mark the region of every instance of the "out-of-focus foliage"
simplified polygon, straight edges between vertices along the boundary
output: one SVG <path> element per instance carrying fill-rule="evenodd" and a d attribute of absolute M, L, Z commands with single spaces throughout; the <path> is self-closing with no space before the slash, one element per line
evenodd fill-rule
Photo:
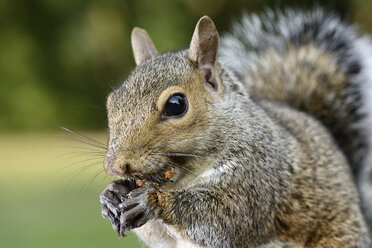
<path fill-rule="evenodd" d="M 214 19 L 220 32 L 227 29 L 233 20 L 239 17 L 243 10 L 250 12 L 262 11 L 266 7 L 300 6 L 308 8 L 314 1 L 294 0 L 286 1 L 266 0 L 203 0 L 108 0 L 104 1 L 90 0 L 0 0 L 0 131 L 21 130 L 52 129 L 59 125 L 83 129 L 104 128 L 106 124 L 105 109 L 105 98 L 110 89 L 122 81 L 134 66 L 130 44 L 130 31 L 136 25 L 147 29 L 154 41 L 159 51 L 187 47 L 195 24 L 200 16 L 207 14 Z M 371 2 L 359 0 L 351 1 L 344 0 L 320 1 L 345 16 L 355 17 L 365 29 L 369 29 Z"/>

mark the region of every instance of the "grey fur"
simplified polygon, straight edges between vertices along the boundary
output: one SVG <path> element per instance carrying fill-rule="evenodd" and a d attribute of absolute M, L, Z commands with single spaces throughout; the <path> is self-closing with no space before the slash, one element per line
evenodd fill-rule
<path fill-rule="evenodd" d="M 113 224 L 115 229 L 125 230 L 133 228 L 147 245 L 156 247 L 368 247 L 369 241 L 367 226 L 360 208 L 360 202 L 352 171 L 357 175 L 367 148 L 364 132 L 356 125 L 364 118 L 357 108 L 362 100 L 357 77 L 360 72 L 353 65 L 359 62 L 355 56 L 346 57 L 354 51 L 353 41 L 357 38 L 354 29 L 341 23 L 334 16 L 326 17 L 321 10 L 305 13 L 288 10 L 285 14 L 268 11 L 264 16 L 268 20 L 262 20 L 257 16 L 246 17 L 243 26 L 235 25 L 234 36 L 228 35 L 222 40 L 221 65 L 214 68 L 217 82 L 222 82 L 218 91 L 208 90 L 205 85 L 207 77 L 194 61 L 190 61 L 187 50 L 158 55 L 143 61 L 120 87 L 110 94 L 107 102 L 109 125 L 109 147 L 105 164 L 106 171 L 121 177 L 123 181 L 115 181 L 101 194 L 102 212 Z M 160 120 L 165 92 L 172 92 L 182 91 L 189 99 L 189 112 L 180 119 Z M 148 184 L 141 190 L 126 187 L 132 179 L 143 180 Z M 176 170 L 169 178 L 166 173 L 172 166 Z M 313 23 L 308 30 L 300 29 L 307 22 Z M 128 217 L 128 212 L 139 218 L 140 222 Z M 209 25 L 209 32 L 214 33 L 214 25 Z M 342 140 L 354 138 L 349 144 Z M 347 45 L 343 47 L 338 46 L 342 41 Z M 333 29 L 334 35 L 326 36 Z M 323 86 L 327 91 L 318 91 Z"/>
<path fill-rule="evenodd" d="M 365 211 L 372 214 L 372 187 L 368 177 L 372 169 L 372 162 L 370 158 L 372 154 L 372 121 L 371 96 L 372 83 L 371 70 L 372 44 L 368 35 L 361 35 L 356 27 L 348 24 L 341 20 L 338 15 L 330 11 L 325 11 L 319 7 L 311 11 L 302 11 L 290 9 L 283 11 L 268 10 L 260 15 L 252 14 L 243 14 L 241 22 L 233 24 L 232 32 L 224 35 L 221 40 L 220 58 L 222 63 L 234 71 L 249 84 L 250 71 L 255 70 L 261 59 L 262 54 L 268 49 L 274 49 L 278 51 L 284 51 L 288 48 L 288 44 L 298 46 L 309 43 L 313 44 L 324 51 L 331 52 L 340 69 L 347 73 L 348 83 L 344 90 L 345 99 L 341 103 L 334 99 L 333 92 L 324 92 L 325 101 L 332 101 L 336 112 L 342 118 L 341 114 L 349 112 L 352 117 L 352 122 L 348 124 L 349 134 L 334 134 L 337 142 L 346 154 L 352 167 L 356 183 L 362 189 Z M 351 146 L 357 147 L 353 152 L 349 151 Z M 348 135 L 350 138 L 344 137 Z"/>

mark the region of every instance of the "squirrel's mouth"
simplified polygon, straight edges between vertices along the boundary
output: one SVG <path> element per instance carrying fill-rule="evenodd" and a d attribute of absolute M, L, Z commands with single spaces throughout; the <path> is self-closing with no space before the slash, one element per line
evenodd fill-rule
<path fill-rule="evenodd" d="M 164 155 L 170 155 L 165 159 L 152 158 L 143 159 L 147 162 L 154 162 L 152 163 L 145 163 L 143 169 L 131 170 L 129 169 L 123 174 L 119 176 L 123 179 L 130 179 L 143 182 L 156 188 L 161 188 L 166 185 L 171 187 L 172 183 L 177 183 L 178 180 L 183 177 L 184 174 L 194 174 L 188 164 L 193 157 L 183 156 L 188 154 L 178 153 L 164 153 Z M 180 156 L 171 156 L 174 154 L 178 155 Z"/>
<path fill-rule="evenodd" d="M 172 167 L 165 166 L 154 171 L 141 173 L 139 172 L 128 174 L 123 175 L 121 179 L 131 179 L 135 180 L 140 184 L 148 184 L 154 187 L 159 188 L 165 184 L 167 183 L 174 182 L 173 177 L 175 173 L 175 169 L 176 168 Z"/>

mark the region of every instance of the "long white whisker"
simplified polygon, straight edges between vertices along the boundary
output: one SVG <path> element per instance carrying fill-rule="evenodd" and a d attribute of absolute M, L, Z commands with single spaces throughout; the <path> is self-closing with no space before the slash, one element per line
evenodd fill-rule
<path fill-rule="evenodd" d="M 168 152 L 166 153 L 153 153 L 151 154 L 158 155 L 173 157 L 195 157 L 199 158 L 203 156 L 195 154 L 183 153 Z"/>
<path fill-rule="evenodd" d="M 71 146 L 55 146 L 53 147 L 60 148 L 70 148 L 83 150 L 87 151 L 91 151 L 99 153 L 105 154 L 105 151 L 100 150 L 87 147 L 83 147 Z"/>
<path fill-rule="evenodd" d="M 54 172 L 54 173 L 58 173 L 69 168 L 73 166 L 75 166 L 81 163 L 91 161 L 95 161 L 95 163 L 103 163 L 102 158 L 87 158 L 89 159 L 85 159 L 74 162 L 67 165 Z M 82 166 L 84 165 L 79 165 Z"/>
<path fill-rule="evenodd" d="M 179 140 L 178 140 L 171 142 L 163 144 L 158 145 L 151 148 L 152 149 L 154 150 L 155 149 L 166 146 L 177 143 L 189 141 L 201 139 L 203 138 L 203 136 L 199 136 L 199 137 L 190 138 Z"/>
<path fill-rule="evenodd" d="M 72 137 L 52 137 L 54 138 L 63 139 L 76 142 L 78 143 L 85 144 L 92 147 L 101 149 L 106 150 L 107 150 L 107 147 L 106 146 L 104 147 L 95 143 L 88 141 L 80 139 L 79 139 Z"/>
<path fill-rule="evenodd" d="M 60 126 L 58 126 L 62 129 L 68 132 L 76 135 L 86 139 L 97 144 L 98 146 L 99 144 L 102 148 L 106 148 L 106 144 L 103 143 L 93 139 L 87 136 L 80 133 L 76 132 L 64 127 Z"/>
<path fill-rule="evenodd" d="M 156 161 L 158 161 L 167 165 L 172 165 L 176 167 L 184 170 L 194 175 L 194 176 L 198 176 L 196 174 L 189 169 L 174 162 L 170 161 L 163 161 L 159 159 L 151 157 L 153 158 L 150 158 Z"/>

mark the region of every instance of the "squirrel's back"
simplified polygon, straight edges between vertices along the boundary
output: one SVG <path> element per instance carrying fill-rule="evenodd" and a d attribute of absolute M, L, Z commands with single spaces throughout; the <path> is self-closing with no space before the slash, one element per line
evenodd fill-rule
<path fill-rule="evenodd" d="M 371 152 L 372 134 L 372 44 L 367 36 L 360 36 L 355 27 L 346 24 L 336 15 L 320 9 L 315 9 L 308 12 L 289 10 L 276 12 L 269 10 L 261 15 L 244 15 L 240 23 L 235 23 L 231 33 L 225 35 L 221 41 L 220 58 L 223 64 L 233 70 L 246 85 L 253 98 L 282 102 L 311 115 L 320 121 L 330 132 L 348 160 L 357 183 L 363 194 L 364 201 L 368 203 L 372 201 L 372 194 L 367 182 L 372 160 Z"/>

